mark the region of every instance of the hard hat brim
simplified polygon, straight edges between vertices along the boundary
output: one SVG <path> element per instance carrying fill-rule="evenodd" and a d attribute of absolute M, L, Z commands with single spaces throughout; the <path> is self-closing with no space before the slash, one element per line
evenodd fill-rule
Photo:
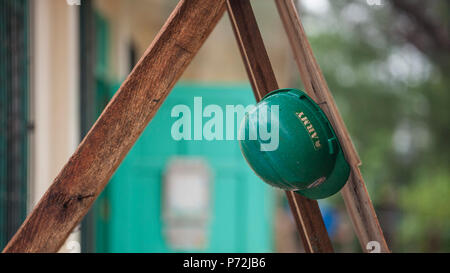
<path fill-rule="evenodd" d="M 336 158 L 336 162 L 333 170 L 330 174 L 325 181 L 316 187 L 308 189 L 295 191 L 297 193 L 310 199 L 318 200 L 319 199 L 323 199 L 332 196 L 338 192 L 344 187 L 348 180 L 350 173 L 350 167 L 346 160 L 344 154 L 340 148 Z"/>

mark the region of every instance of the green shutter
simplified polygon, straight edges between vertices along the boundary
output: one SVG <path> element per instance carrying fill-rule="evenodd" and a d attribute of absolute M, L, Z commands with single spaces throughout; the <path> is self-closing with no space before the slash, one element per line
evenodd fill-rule
<path fill-rule="evenodd" d="M 27 0 L 1 0 L 0 5 L 0 131 L 0 249 L 4 247 L 8 240 L 13 236 L 26 216 L 27 200 L 27 193 L 28 119 L 28 97 L 29 51 L 28 47 L 29 41 L 28 35 L 29 23 L 29 5 Z"/>
<path fill-rule="evenodd" d="M 209 227 L 208 243 L 205 249 L 185 249 L 182 251 L 227 252 L 273 252 L 274 190 L 258 178 L 248 166 L 241 154 L 238 141 L 175 141 L 171 135 L 171 126 L 176 119 L 171 118 L 171 110 L 175 105 L 184 104 L 193 109 L 194 96 L 202 97 L 204 107 L 210 104 L 217 104 L 223 109 L 228 105 L 247 105 L 256 103 L 250 85 L 214 85 L 178 83 L 175 87 L 114 175 L 97 205 L 101 213 L 97 214 L 96 224 L 104 229 L 97 229 L 97 252 L 171 252 L 180 251 L 171 248 L 164 234 L 166 224 L 162 213 L 163 195 L 163 177 L 168 163 L 173 156 L 200 157 L 207 162 L 212 171 L 214 178 L 211 190 L 212 203 Z"/>

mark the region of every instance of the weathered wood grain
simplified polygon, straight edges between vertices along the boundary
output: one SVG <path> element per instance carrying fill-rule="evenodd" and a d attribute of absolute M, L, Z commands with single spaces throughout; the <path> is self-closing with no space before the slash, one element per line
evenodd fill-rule
<path fill-rule="evenodd" d="M 238 44 L 255 96 L 258 101 L 271 91 L 278 89 L 278 85 L 267 53 L 249 0 L 228 0 L 227 3 L 228 10 Z M 285 191 L 306 251 L 310 253 L 323 252 L 333 252 L 333 248 L 324 224 L 317 201 L 311 200 L 289 191 Z"/>
<path fill-rule="evenodd" d="M 301 78 L 307 92 L 312 98 L 318 102 L 330 120 L 336 132 L 352 171 L 348 182 L 341 192 L 354 227 L 357 236 L 364 251 L 367 251 L 366 247 L 368 242 L 373 241 L 380 242 L 382 252 L 390 252 L 386 242 L 362 176 L 359 169 L 361 162 L 356 150 L 326 82 L 309 43 L 294 3 L 292 0 L 275 0 L 277 8 L 288 36 L 300 73 Z"/>
<path fill-rule="evenodd" d="M 116 94 L 93 127 L 35 208 L 6 247 L 3 252 L 57 252 L 74 227 L 80 222 L 110 179 L 114 172 L 157 111 L 172 88 L 224 13 L 225 0 L 181 0 L 160 32 Z"/>

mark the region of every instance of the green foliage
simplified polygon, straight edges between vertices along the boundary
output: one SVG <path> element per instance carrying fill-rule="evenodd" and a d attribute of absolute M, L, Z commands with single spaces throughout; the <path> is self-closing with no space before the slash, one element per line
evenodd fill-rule
<path fill-rule="evenodd" d="M 307 10 L 302 16 L 313 49 L 363 162 L 361 169 L 388 240 L 393 251 L 450 251 L 450 203 L 448 199 L 450 180 L 450 143 L 447 139 L 450 135 L 450 109 L 447 105 L 450 101 L 448 63 L 436 60 L 437 51 L 428 53 L 418 49 L 393 28 L 405 19 L 388 3 L 380 7 L 369 6 L 363 1 L 334 0 L 329 2 L 329 10 L 325 13 L 316 14 Z M 448 21 L 448 10 L 432 10 L 435 19 Z M 395 217 L 384 217 L 385 211 L 390 211 Z M 448 52 L 442 52 L 441 56 L 448 56 Z"/>
<path fill-rule="evenodd" d="M 404 210 L 403 218 L 397 232 L 399 236 L 399 247 L 403 247 L 405 250 L 414 251 L 417 245 L 424 251 L 435 252 L 439 251 L 450 252 L 450 222 L 447 220 L 450 219 L 450 206 L 448 200 L 450 194 L 449 173 L 445 170 L 438 170 L 431 174 L 428 169 L 411 184 L 402 188 L 399 200 L 399 204 Z"/>

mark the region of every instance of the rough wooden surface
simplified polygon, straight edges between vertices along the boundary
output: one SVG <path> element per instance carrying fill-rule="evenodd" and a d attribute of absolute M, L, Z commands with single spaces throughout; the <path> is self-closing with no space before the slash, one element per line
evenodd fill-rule
<path fill-rule="evenodd" d="M 293 0 L 275 0 L 280 15 L 289 38 L 290 43 L 294 53 L 296 62 L 299 68 L 301 78 L 307 93 L 315 100 L 319 103 L 334 127 L 352 171 L 349 180 L 344 188 L 341 192 L 354 227 L 357 236 L 364 251 L 367 251 L 366 247 L 368 242 L 373 241 L 379 242 L 381 247 L 381 252 L 389 252 L 389 250 L 363 179 L 359 169 L 361 162 L 348 132 L 319 66 L 314 56 L 302 25 Z"/>
<path fill-rule="evenodd" d="M 271 91 L 278 89 L 278 85 L 268 56 L 249 0 L 227 0 L 228 11 L 249 78 L 258 101 Z M 311 200 L 303 197 L 288 190 L 286 194 L 293 214 L 306 251 L 310 253 L 323 252 L 333 252 L 333 248 L 324 224 L 317 201 Z"/>
<path fill-rule="evenodd" d="M 3 252 L 57 252 L 74 227 L 80 222 L 103 189 L 119 165 L 152 118 L 172 88 L 224 13 L 225 0 L 181 0 L 149 48 L 103 112 L 101 116 L 35 208 L 6 247 Z"/>

